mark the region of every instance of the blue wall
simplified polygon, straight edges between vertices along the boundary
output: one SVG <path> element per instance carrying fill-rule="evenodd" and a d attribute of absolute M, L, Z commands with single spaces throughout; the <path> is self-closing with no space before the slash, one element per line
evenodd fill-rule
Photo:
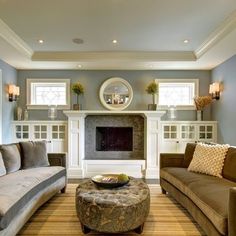
<path fill-rule="evenodd" d="M 16 69 L 15 69 L 1 60 L 0 61 L 0 69 L 2 72 L 2 89 L 1 93 L 2 99 L 2 109 L 3 113 L 2 118 L 2 128 L 3 126 L 2 133 L 2 143 L 8 143 L 12 141 L 11 138 L 12 133 L 11 125 L 11 121 L 13 121 L 14 117 L 14 109 L 16 105 L 15 102 L 9 102 L 8 99 L 7 89 L 9 83 L 17 84 L 17 73 Z"/>
<path fill-rule="evenodd" d="M 231 58 L 220 65 L 213 70 L 212 71 L 212 82 L 217 81 L 221 81 L 223 84 L 223 91 L 221 95 L 220 100 L 214 102 L 212 109 L 212 118 L 218 121 L 218 141 L 221 143 L 227 143 L 236 146 L 236 122 L 235 124 L 236 118 L 236 79 L 236 55 Z"/>
<path fill-rule="evenodd" d="M 21 94 L 19 104 L 22 108 L 25 108 L 26 100 L 26 78 L 70 78 L 72 83 L 79 81 L 85 86 L 85 94 L 82 100 L 83 105 L 83 109 L 90 110 L 103 110 L 105 109 L 100 103 L 98 95 L 101 84 L 107 79 L 111 77 L 122 77 L 130 83 L 133 89 L 134 95 L 132 103 L 128 108 L 128 110 L 147 110 L 147 104 L 152 102 L 150 95 L 146 94 L 145 89 L 150 81 L 157 78 L 172 78 L 191 79 L 198 78 L 200 83 L 200 95 L 204 95 L 208 94 L 208 89 L 210 81 L 210 71 L 169 71 L 171 70 L 166 71 L 162 70 L 158 71 L 102 71 L 58 70 L 18 70 L 18 84 L 21 90 Z M 43 120 L 48 119 L 46 110 L 36 111 L 32 109 L 29 113 L 29 118 Z M 178 111 L 177 116 L 179 120 L 195 120 L 195 111 Z M 210 107 L 204 113 L 204 120 L 210 120 Z M 60 119 L 65 119 L 65 117 L 60 111 L 58 117 Z M 74 99 L 72 95 L 72 100 Z"/>

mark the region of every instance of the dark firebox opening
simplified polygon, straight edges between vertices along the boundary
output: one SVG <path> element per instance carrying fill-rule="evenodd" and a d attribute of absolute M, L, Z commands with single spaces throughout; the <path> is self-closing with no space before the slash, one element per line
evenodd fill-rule
<path fill-rule="evenodd" d="M 133 128 L 131 127 L 96 127 L 96 151 L 133 151 Z"/>

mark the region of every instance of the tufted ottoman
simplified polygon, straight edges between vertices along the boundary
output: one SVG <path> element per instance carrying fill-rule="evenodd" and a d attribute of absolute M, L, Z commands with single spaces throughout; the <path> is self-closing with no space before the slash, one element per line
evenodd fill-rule
<path fill-rule="evenodd" d="M 143 226 L 149 212 L 150 206 L 150 192 L 148 186 L 142 181 L 131 178 L 130 182 L 126 185 L 122 187 L 110 189 L 105 189 L 97 186 L 90 180 L 81 181 L 76 190 L 76 206 L 77 214 L 80 220 L 83 232 L 87 234 L 91 230 L 106 233 L 119 233 L 134 230 L 138 233 L 142 233 Z"/>

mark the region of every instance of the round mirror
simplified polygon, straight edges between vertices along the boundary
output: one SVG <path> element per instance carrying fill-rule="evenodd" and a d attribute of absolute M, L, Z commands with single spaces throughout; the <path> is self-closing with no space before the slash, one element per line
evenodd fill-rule
<path fill-rule="evenodd" d="M 125 80 L 121 78 L 116 77 L 106 80 L 101 86 L 99 94 L 101 103 L 103 104 L 103 106 L 110 110 L 122 110 L 129 106 L 131 102 L 133 97 L 133 93 L 131 85 Z"/>

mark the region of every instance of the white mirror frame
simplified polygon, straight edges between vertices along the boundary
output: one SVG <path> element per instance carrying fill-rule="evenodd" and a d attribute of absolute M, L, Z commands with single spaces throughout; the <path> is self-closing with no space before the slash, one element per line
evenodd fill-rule
<path fill-rule="evenodd" d="M 104 107 L 110 110 L 123 110 L 129 106 L 133 98 L 133 91 L 131 85 L 125 80 L 119 77 L 113 77 L 109 79 L 108 79 L 101 85 L 99 93 L 100 101 Z M 104 90 L 105 90 L 107 86 L 115 82 L 119 82 L 123 84 L 127 87 L 129 94 L 129 98 L 128 102 L 124 104 L 120 104 L 114 105 L 108 104 L 105 102 L 103 94 L 104 94 Z"/>

